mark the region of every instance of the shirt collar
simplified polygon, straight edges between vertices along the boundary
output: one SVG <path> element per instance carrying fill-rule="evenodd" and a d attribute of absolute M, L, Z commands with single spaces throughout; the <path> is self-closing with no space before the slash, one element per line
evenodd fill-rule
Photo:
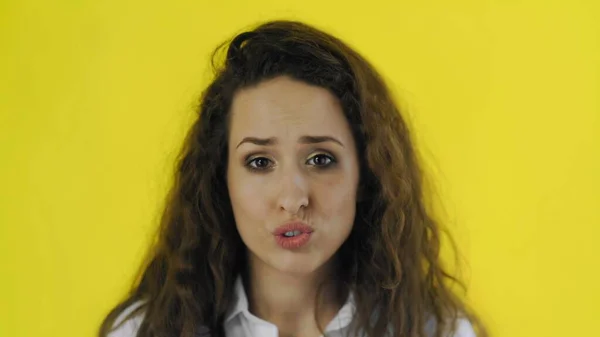
<path fill-rule="evenodd" d="M 231 305 L 225 317 L 224 323 L 226 323 L 240 313 L 245 311 L 249 311 L 248 305 L 248 301 L 244 287 L 242 281 L 241 276 L 237 276 L 234 286 L 234 300 L 233 305 Z"/>
<path fill-rule="evenodd" d="M 234 301 L 225 316 L 224 324 L 225 324 L 239 314 L 243 312 L 249 313 L 248 299 L 242 281 L 241 276 L 237 276 L 234 286 Z M 334 318 L 327 326 L 325 332 L 341 329 L 349 325 L 353 318 L 356 310 L 354 294 L 350 292 L 346 301 Z"/>

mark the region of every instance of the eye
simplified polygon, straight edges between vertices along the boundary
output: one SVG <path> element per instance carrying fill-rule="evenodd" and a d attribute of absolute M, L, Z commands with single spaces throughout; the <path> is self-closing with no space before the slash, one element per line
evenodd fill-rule
<path fill-rule="evenodd" d="M 252 169 L 257 170 L 264 170 L 269 168 L 271 164 L 271 160 L 267 158 L 263 157 L 255 157 L 247 162 L 247 166 Z"/>
<path fill-rule="evenodd" d="M 322 167 L 326 167 L 330 165 L 335 161 L 333 157 L 325 154 L 318 154 L 308 159 L 307 163 L 310 165 L 318 166 Z"/>

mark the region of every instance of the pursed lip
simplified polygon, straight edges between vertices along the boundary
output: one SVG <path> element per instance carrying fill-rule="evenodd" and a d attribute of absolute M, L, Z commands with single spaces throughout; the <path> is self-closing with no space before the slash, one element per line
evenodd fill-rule
<path fill-rule="evenodd" d="M 278 236 L 284 235 L 285 233 L 290 232 L 298 231 L 302 233 L 311 233 L 315 230 L 312 227 L 304 223 L 299 221 L 294 221 L 296 222 L 289 222 L 276 228 L 273 232 L 273 235 Z"/>

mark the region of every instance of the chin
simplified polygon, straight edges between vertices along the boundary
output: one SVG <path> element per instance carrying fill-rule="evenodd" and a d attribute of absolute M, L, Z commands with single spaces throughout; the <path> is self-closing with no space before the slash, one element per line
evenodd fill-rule
<path fill-rule="evenodd" d="M 268 258 L 267 262 L 271 267 L 283 273 L 297 275 L 297 276 L 304 275 L 310 275 L 320 270 L 326 263 L 328 259 L 327 259 L 309 254 L 285 252 L 283 253 L 279 253 L 279 256 Z"/>
<path fill-rule="evenodd" d="M 325 251 L 316 247 L 306 247 L 306 249 L 292 250 L 286 250 L 279 247 L 261 247 L 259 246 L 252 249 L 254 247 L 248 247 L 249 258 L 252 260 L 250 264 L 260 264 L 262 267 L 255 265 L 256 267 L 269 269 L 275 272 L 292 275 L 296 277 L 308 276 L 323 271 L 326 266 L 331 262 L 336 250 L 331 246 Z"/>
<path fill-rule="evenodd" d="M 283 273 L 287 274 L 300 276 L 303 275 L 308 275 L 312 274 L 319 269 L 319 266 L 303 265 L 272 265 L 272 267 Z"/>

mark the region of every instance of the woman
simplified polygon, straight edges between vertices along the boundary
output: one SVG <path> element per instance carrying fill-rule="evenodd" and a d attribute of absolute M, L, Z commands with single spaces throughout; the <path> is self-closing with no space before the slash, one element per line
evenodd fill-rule
<path fill-rule="evenodd" d="M 447 283 L 455 280 L 439 265 L 439 229 L 424 205 L 421 174 L 407 128 L 382 79 L 367 61 L 338 39 L 302 23 L 276 20 L 239 35 L 227 46 L 224 64 L 217 68 L 216 76 L 202 96 L 198 120 L 192 125 L 178 164 L 175 181 L 162 221 L 159 238 L 131 294 L 107 316 L 99 335 L 115 337 L 153 336 L 300 337 L 337 336 L 474 336 L 474 330 L 485 333 L 462 301 L 452 294 Z"/>

